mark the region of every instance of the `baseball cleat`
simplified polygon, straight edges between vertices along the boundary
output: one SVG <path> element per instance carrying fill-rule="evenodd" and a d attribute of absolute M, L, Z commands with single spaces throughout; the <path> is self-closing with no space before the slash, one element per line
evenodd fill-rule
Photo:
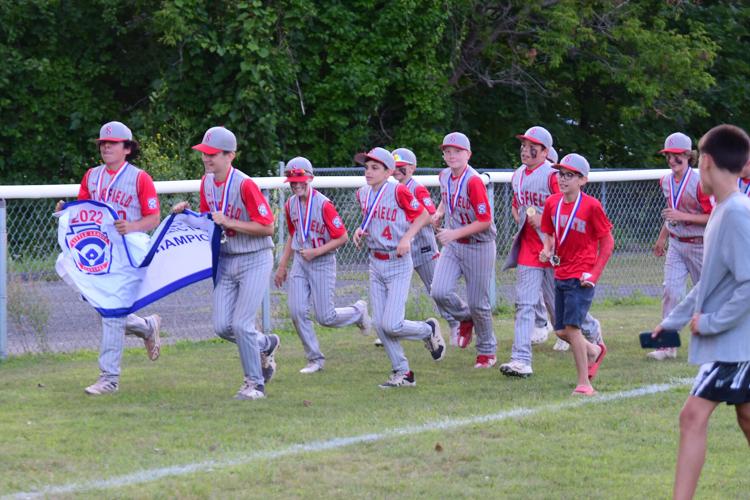
<path fill-rule="evenodd" d="M 275 355 L 280 345 L 280 339 L 278 335 L 274 334 L 267 335 L 269 342 L 269 347 L 260 353 L 262 373 L 264 378 L 264 383 L 270 382 L 275 375 L 276 369 Z"/>
<path fill-rule="evenodd" d="M 531 339 L 531 344 L 534 345 L 541 344 L 545 343 L 548 339 L 549 334 L 550 330 L 549 324 L 541 327 L 535 327 L 532 334 Z"/>
<path fill-rule="evenodd" d="M 432 332 L 428 338 L 424 340 L 425 345 L 432 357 L 434 361 L 439 361 L 444 358 L 446 350 L 446 345 L 441 333 L 440 326 L 437 319 L 433 318 L 430 318 L 425 321 L 431 327 Z"/>
<path fill-rule="evenodd" d="M 659 361 L 670 359 L 675 359 L 677 355 L 677 348 L 664 348 L 662 349 L 658 349 L 647 354 L 647 357 Z"/>
<path fill-rule="evenodd" d="M 379 347 L 383 347 L 383 343 L 382 340 L 378 337 L 376 337 L 373 343 L 374 346 Z"/>
<path fill-rule="evenodd" d="M 496 363 L 496 355 L 485 355 L 481 354 L 477 355 L 475 364 L 473 368 L 492 368 Z"/>
<path fill-rule="evenodd" d="M 249 378 L 245 378 L 244 382 L 243 384 L 234 397 L 234 399 L 241 400 L 255 400 L 265 398 L 264 386 L 253 383 Z"/>
<path fill-rule="evenodd" d="M 460 321 L 458 336 L 458 346 L 463 349 L 469 346 L 471 342 L 473 334 L 473 330 L 474 324 L 472 319 Z"/>
<path fill-rule="evenodd" d="M 160 332 L 161 318 L 159 314 L 154 314 L 145 318 L 144 318 L 151 328 L 151 335 L 143 339 L 144 345 L 148 356 L 151 361 L 155 361 L 159 358 L 161 345 Z"/>
<path fill-rule="evenodd" d="M 511 360 L 510 362 L 501 364 L 499 368 L 502 373 L 507 376 L 526 378 L 530 377 L 533 373 L 532 367 L 520 361 L 516 360 Z"/>
<path fill-rule="evenodd" d="M 560 338 L 559 337 L 553 347 L 553 350 L 561 352 L 568 351 L 570 346 L 567 342 Z"/>
<path fill-rule="evenodd" d="M 394 388 L 401 387 L 412 387 L 416 385 L 414 374 L 412 371 L 404 372 L 399 372 L 393 371 L 391 376 L 385 383 L 379 384 L 379 388 L 384 389 Z"/>
<path fill-rule="evenodd" d="M 372 321 L 368 311 L 368 305 L 366 301 L 362 300 L 355 301 L 354 308 L 361 312 L 361 319 L 356 323 L 362 335 L 370 335 L 372 326 Z"/>
<path fill-rule="evenodd" d="M 101 377 L 95 383 L 85 388 L 85 393 L 89 395 L 101 395 L 114 393 L 118 391 L 119 387 L 119 383 L 116 381 L 108 380 Z"/>
<path fill-rule="evenodd" d="M 305 367 L 300 370 L 299 369 L 299 373 L 305 374 L 309 374 L 321 371 L 323 370 L 323 365 L 318 362 L 309 362 Z"/>

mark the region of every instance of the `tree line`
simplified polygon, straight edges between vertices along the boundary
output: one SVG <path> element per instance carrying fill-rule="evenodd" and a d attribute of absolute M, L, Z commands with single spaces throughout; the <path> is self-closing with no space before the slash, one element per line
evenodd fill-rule
<path fill-rule="evenodd" d="M 663 167 L 663 160 L 655 154 L 668 134 L 679 129 L 696 138 L 720 121 L 748 125 L 750 8 L 740 1 L 708 2 L 697 0 L 526 0 L 496 1 L 468 0 L 211 0 L 87 0 L 26 0 L 0 3 L 0 120 L 0 184 L 78 182 L 86 169 L 99 161 L 93 139 L 104 122 L 118 119 L 129 125 L 144 150 L 140 162 L 157 179 L 196 178 L 203 168 L 190 148 L 210 125 L 226 125 L 239 137 L 238 167 L 256 176 L 275 172 L 277 162 L 302 154 L 318 166 L 349 166 L 353 154 L 376 145 L 412 148 L 423 166 L 440 166 L 439 142 L 447 131 L 461 130 L 471 138 L 477 168 L 512 167 L 518 163 L 516 135 L 535 123 L 548 127 L 560 152 L 581 152 L 597 167 Z"/>

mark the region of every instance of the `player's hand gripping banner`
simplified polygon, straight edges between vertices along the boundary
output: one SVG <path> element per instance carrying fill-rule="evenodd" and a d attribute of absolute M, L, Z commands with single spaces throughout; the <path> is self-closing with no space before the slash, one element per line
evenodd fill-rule
<path fill-rule="evenodd" d="M 67 283 L 81 294 L 103 317 L 115 317 L 129 314 L 183 287 L 212 276 L 214 256 L 218 257 L 219 234 L 214 234 L 215 225 L 207 216 L 188 211 L 165 218 L 151 237 L 141 231 L 120 235 L 115 228 L 116 212 L 105 203 L 87 200 L 67 203 L 61 211 L 55 214 L 58 218 L 58 242 L 62 250 L 56 262 L 56 271 Z"/>

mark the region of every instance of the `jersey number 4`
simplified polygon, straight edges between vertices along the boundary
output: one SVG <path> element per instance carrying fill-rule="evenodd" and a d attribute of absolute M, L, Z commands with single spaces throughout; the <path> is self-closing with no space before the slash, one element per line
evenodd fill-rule
<path fill-rule="evenodd" d="M 390 226 L 385 226 L 385 227 L 381 234 L 381 237 L 388 240 L 392 240 L 393 238 L 390 228 Z"/>

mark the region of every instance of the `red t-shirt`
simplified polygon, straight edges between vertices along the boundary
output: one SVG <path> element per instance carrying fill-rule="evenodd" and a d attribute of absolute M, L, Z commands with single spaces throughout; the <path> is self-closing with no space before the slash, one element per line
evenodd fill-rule
<path fill-rule="evenodd" d="M 325 201 L 322 207 L 322 217 L 331 239 L 336 239 L 344 235 L 346 231 L 344 224 L 338 224 L 338 228 L 334 222 L 337 217 L 341 220 L 335 207 L 331 201 Z M 291 219 L 289 211 L 287 209 L 285 212 L 287 226 L 291 237 L 295 234 L 295 227 Z"/>
<path fill-rule="evenodd" d="M 240 189 L 241 198 L 247 212 L 251 220 L 262 225 L 269 225 L 273 223 L 274 219 L 272 211 L 267 201 L 258 187 L 251 179 L 246 178 L 242 182 Z M 205 183 L 201 183 L 200 192 L 200 212 L 209 212 L 210 210 L 205 195 L 203 187 Z M 258 207 L 262 205 L 266 206 L 266 215 L 261 215 Z M 222 187 L 225 181 L 217 182 L 214 180 L 216 188 Z"/>
<path fill-rule="evenodd" d="M 136 187 L 137 195 L 141 209 L 141 216 L 143 217 L 160 212 L 157 193 L 155 188 L 155 184 L 149 174 L 144 171 L 139 171 L 136 181 Z M 92 169 L 88 169 L 84 176 L 79 187 L 78 200 L 91 200 L 92 198 L 88 188 L 88 179 Z M 151 204 L 153 208 L 149 208 L 149 200 L 157 200 L 156 204 Z M 115 172 L 108 169 L 110 174 Z"/>
<path fill-rule="evenodd" d="M 544 263 L 539 261 L 539 255 L 543 248 L 543 243 L 535 229 L 527 219 L 521 231 L 520 240 L 520 245 L 518 257 L 518 265 L 534 267 L 550 267 L 550 263 Z M 548 186 L 551 194 L 559 193 L 558 177 L 555 173 L 551 173 L 548 179 Z M 518 201 L 515 195 L 511 206 L 518 208 Z M 523 175 L 529 175 L 533 170 L 525 169 Z"/>
<path fill-rule="evenodd" d="M 597 257 L 599 240 L 611 232 L 613 225 L 607 217 L 599 200 L 581 192 L 581 202 L 565 241 L 560 246 L 559 239 L 563 234 L 565 226 L 574 207 L 575 201 L 569 203 L 563 202 L 561 208 L 559 235 L 555 237 L 557 247 L 555 253 L 560 259 L 560 265 L 555 267 L 555 278 L 561 280 L 581 277 L 582 273 L 592 273 Z M 541 228 L 544 234 L 555 235 L 555 225 L 554 220 L 559 202 L 563 196 L 561 192 L 548 197 L 544 207 Z"/>

